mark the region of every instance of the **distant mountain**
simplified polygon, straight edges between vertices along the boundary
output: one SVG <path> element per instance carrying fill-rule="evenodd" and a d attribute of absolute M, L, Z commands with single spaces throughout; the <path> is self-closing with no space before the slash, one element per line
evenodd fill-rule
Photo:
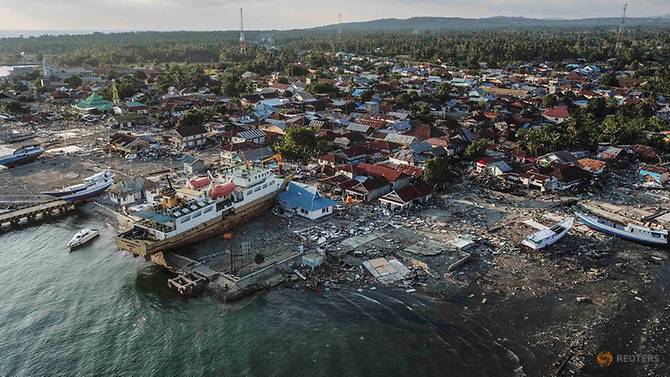
<path fill-rule="evenodd" d="M 340 26 L 343 32 L 385 31 L 416 31 L 420 32 L 429 31 L 462 31 L 513 29 L 536 28 L 571 28 L 580 29 L 614 27 L 620 24 L 621 19 L 616 17 L 604 18 L 569 19 L 539 19 L 520 17 L 500 17 L 481 18 L 477 19 L 448 17 L 416 17 L 405 19 L 393 18 L 359 22 L 344 23 L 340 25 L 333 24 L 314 28 L 307 30 L 322 31 L 336 31 Z M 670 17 L 651 17 L 649 18 L 627 18 L 626 27 L 670 27 Z"/>

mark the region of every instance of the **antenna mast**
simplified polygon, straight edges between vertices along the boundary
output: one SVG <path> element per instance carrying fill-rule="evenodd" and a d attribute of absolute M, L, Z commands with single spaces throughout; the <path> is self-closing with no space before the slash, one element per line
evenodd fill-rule
<path fill-rule="evenodd" d="M 342 35 L 342 25 L 341 27 L 342 21 L 342 14 L 340 13 L 338 13 L 338 34 Z"/>
<path fill-rule="evenodd" d="M 243 8 L 240 8 L 240 51 L 242 54 L 246 54 L 247 50 L 246 41 L 244 31 L 244 23 L 243 12 Z"/>
<path fill-rule="evenodd" d="M 628 3 L 625 3 L 624 5 L 622 18 L 621 21 L 619 29 L 616 43 L 615 48 L 615 52 L 618 52 L 621 47 L 622 40 L 624 31 L 624 26 L 626 18 L 626 15 Z"/>

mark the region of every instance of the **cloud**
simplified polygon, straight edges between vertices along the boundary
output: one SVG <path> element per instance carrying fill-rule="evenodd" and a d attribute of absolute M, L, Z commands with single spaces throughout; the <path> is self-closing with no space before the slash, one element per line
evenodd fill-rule
<path fill-rule="evenodd" d="M 235 29 L 239 27 L 239 7 L 245 7 L 245 23 L 248 29 L 289 29 L 337 23 L 337 13 L 342 13 L 343 21 L 358 21 L 392 17 L 401 18 L 424 16 L 485 17 L 500 15 L 513 16 L 577 18 L 611 16 L 620 16 L 623 2 L 608 0 L 565 0 L 550 2 L 530 0 L 298 0 L 67 0 L 0 0 L 0 12 L 3 20 L 0 29 L 89 30 L 210 30 Z M 670 13 L 670 0 L 638 0 L 629 7 L 629 16 L 652 16 Z"/>

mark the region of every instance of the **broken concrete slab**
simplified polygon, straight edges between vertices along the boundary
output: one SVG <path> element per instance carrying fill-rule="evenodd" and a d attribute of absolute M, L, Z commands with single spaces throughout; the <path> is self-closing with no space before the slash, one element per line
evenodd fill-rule
<path fill-rule="evenodd" d="M 468 250 L 475 246 L 475 240 L 474 242 L 475 237 L 471 235 L 465 235 L 461 234 L 456 237 L 448 242 L 450 246 L 460 251 Z"/>
<path fill-rule="evenodd" d="M 409 274 L 410 270 L 395 258 L 388 259 L 384 258 L 378 258 L 363 262 L 363 266 L 379 281 L 386 284 L 393 283 L 404 279 Z"/>
<path fill-rule="evenodd" d="M 405 251 L 416 255 L 429 256 L 433 256 L 441 254 L 445 249 L 445 245 L 440 242 L 428 239 L 418 241 L 418 242 L 407 247 Z"/>

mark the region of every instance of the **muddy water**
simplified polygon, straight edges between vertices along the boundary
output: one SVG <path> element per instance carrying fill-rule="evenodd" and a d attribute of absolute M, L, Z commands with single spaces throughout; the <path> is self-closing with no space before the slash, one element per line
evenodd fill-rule
<path fill-rule="evenodd" d="M 0 236 L 2 258 L 0 262 L 0 376 L 376 376 L 520 376 L 521 364 L 516 355 L 496 338 L 494 327 L 459 316 L 461 302 L 439 303 L 400 291 L 344 291 L 317 293 L 278 289 L 233 305 L 225 305 L 209 297 L 184 299 L 167 288 L 165 273 L 143 261 L 117 251 L 113 242 L 113 229 L 84 217 L 73 218 Z M 71 236 L 85 224 L 101 230 L 101 237 L 91 245 L 70 254 L 63 248 Z"/>

